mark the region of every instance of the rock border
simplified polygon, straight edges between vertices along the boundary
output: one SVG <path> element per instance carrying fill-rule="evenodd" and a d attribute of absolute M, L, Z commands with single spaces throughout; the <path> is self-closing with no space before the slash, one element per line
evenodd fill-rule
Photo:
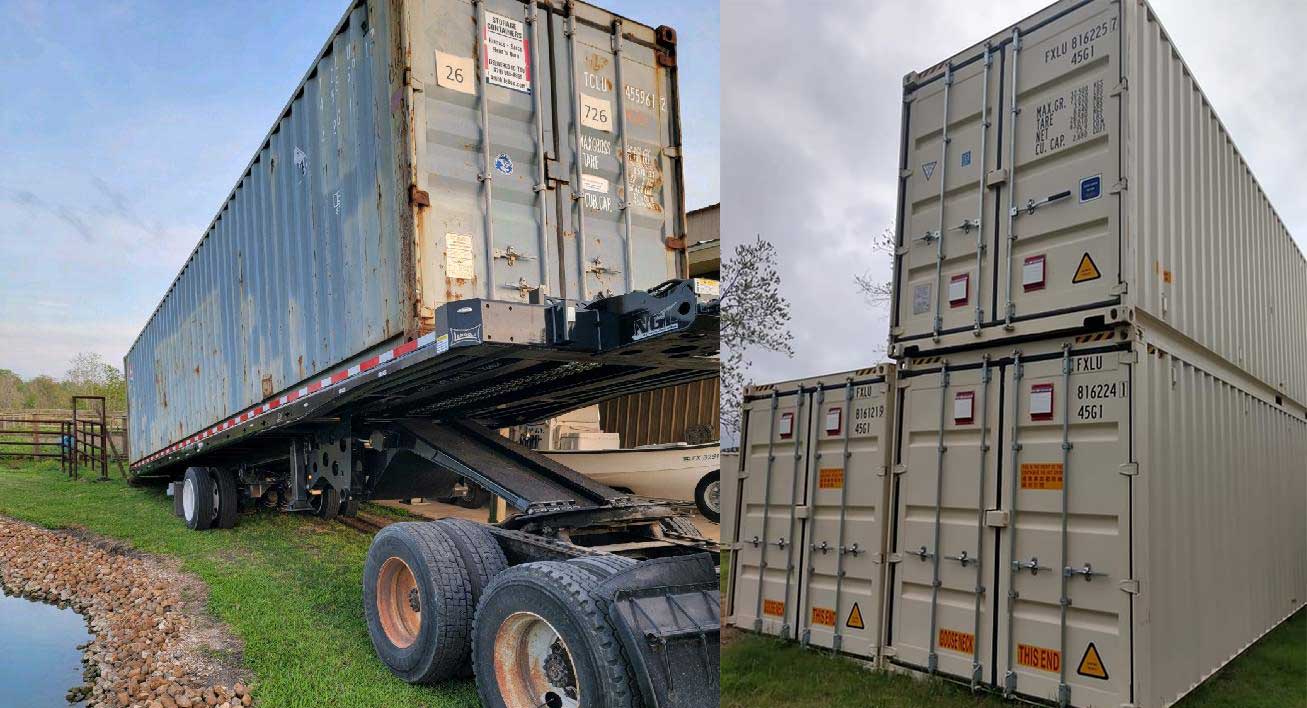
<path fill-rule="evenodd" d="M 195 576 L 181 572 L 176 561 L 141 553 L 121 542 L 97 536 L 80 529 L 53 531 L 0 515 L 0 581 L 10 594 L 73 609 L 85 617 L 93 639 L 82 645 L 85 683 L 68 691 L 69 702 L 86 701 L 89 708 L 233 708 L 254 704 L 248 673 L 229 659 L 240 654 L 240 643 L 226 627 L 206 614 L 207 586 Z"/>

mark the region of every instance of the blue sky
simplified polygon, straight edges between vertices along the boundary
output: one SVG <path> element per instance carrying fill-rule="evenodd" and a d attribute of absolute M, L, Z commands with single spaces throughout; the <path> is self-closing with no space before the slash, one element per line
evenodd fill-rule
<path fill-rule="evenodd" d="M 103 2 L 46 2 L 42 0 L 0 0 L 0 223 L 0 366 L 24 375 L 63 375 L 73 354 L 92 350 L 117 365 L 346 7 L 345 1 L 192 3 L 110 0 Z M 688 207 L 719 202 L 718 5 L 700 1 L 605 0 L 601 5 L 650 25 L 668 24 L 678 29 Z"/>

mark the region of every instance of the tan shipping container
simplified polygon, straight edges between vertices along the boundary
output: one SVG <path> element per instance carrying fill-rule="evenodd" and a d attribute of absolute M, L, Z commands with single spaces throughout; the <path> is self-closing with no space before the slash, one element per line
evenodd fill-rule
<path fill-rule="evenodd" d="M 726 495 L 739 501 L 734 529 L 723 534 L 733 540 L 730 611 L 736 626 L 873 660 L 879 655 L 885 566 L 883 552 L 887 528 L 889 441 L 893 413 L 894 366 L 886 364 L 851 372 L 782 383 L 748 387 L 745 393 L 737 488 Z"/>
<path fill-rule="evenodd" d="M 905 77 L 892 352 L 897 357 L 1126 322 L 1169 327 L 1301 404 L 1307 399 L 1307 262 L 1147 2 L 1064 0 L 929 68 Z"/>
<path fill-rule="evenodd" d="M 888 548 L 886 665 L 931 673 L 1023 699 L 1075 706 L 1160 708 L 1174 703 L 1304 604 L 1307 595 L 1307 412 L 1245 372 L 1165 329 L 1122 326 L 1100 332 L 902 360 L 897 377 L 899 424 L 893 467 L 893 523 Z"/>

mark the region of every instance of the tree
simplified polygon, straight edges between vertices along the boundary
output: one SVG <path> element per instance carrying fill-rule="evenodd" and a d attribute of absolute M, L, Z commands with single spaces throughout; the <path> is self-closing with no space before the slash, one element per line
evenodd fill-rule
<path fill-rule="evenodd" d="M 892 301 L 893 293 L 892 281 L 880 280 L 872 275 L 870 270 L 862 274 L 854 276 L 855 285 L 857 289 L 872 306 L 878 309 L 883 308 L 888 308 Z M 881 258 L 889 259 L 891 267 L 896 248 L 895 243 L 895 226 L 891 223 L 871 242 L 871 252 Z"/>
<path fill-rule="evenodd" d="M 780 277 L 777 269 L 775 246 L 758 235 L 754 242 L 738 244 L 733 253 L 722 265 L 720 337 L 724 354 L 721 366 L 721 419 L 723 429 L 737 436 L 740 431 L 740 419 L 743 389 L 748 382 L 749 352 L 760 350 L 774 351 L 792 357 L 789 302 L 780 294 Z"/>

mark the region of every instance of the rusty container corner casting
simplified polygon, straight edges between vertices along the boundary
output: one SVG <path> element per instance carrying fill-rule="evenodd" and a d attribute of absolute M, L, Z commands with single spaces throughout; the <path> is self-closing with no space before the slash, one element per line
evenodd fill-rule
<path fill-rule="evenodd" d="M 883 553 L 888 527 L 888 469 L 894 414 L 895 369 L 891 363 L 848 372 L 745 389 L 736 489 L 724 494 L 737 507 L 728 515 L 735 527 L 722 533 L 732 540 L 730 619 L 736 626 L 875 661 L 879 657 L 885 567 Z"/>
<path fill-rule="evenodd" d="M 891 330 L 892 354 L 898 357 L 1127 321 L 1167 327 L 1197 342 L 1295 401 L 1307 402 L 1307 263 L 1150 6 L 1145 2 L 1063 0 L 904 81 L 895 291 Z"/>
<path fill-rule="evenodd" d="M 926 672 L 1014 697 L 1071 706 L 1169 707 L 1307 602 L 1307 409 L 1278 402 L 1276 390 L 1167 330 L 1124 325 L 1106 331 L 901 360 L 897 378 L 898 432 L 893 468 L 893 525 L 888 547 L 887 624 L 883 655 L 890 668 Z"/>
<path fill-rule="evenodd" d="M 671 27 L 650 28 L 581 2 L 501 0 L 359 0 L 350 6 L 125 358 L 129 393 L 131 456 L 133 461 L 333 368 L 349 365 L 430 331 L 435 308 L 466 297 L 525 303 L 536 293 L 582 300 L 645 289 L 684 274 L 684 211 L 675 35 Z"/>

